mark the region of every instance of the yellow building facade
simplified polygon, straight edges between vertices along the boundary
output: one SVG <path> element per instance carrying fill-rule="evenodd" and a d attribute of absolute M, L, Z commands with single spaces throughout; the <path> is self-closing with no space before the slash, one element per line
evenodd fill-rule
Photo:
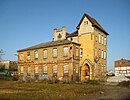
<path fill-rule="evenodd" d="M 77 27 L 75 28 L 78 29 L 74 32 L 70 34 L 66 32 L 66 27 L 62 27 L 61 29 L 54 29 L 54 38 L 52 42 L 42 43 L 25 49 L 19 50 L 18 51 L 18 66 L 19 78 L 22 80 L 42 80 L 46 79 L 51 80 L 58 80 L 67 82 L 70 81 L 77 81 L 98 80 L 104 80 L 106 75 L 107 61 L 107 36 L 108 34 L 97 21 L 93 18 L 86 14 L 84 14 Z"/>

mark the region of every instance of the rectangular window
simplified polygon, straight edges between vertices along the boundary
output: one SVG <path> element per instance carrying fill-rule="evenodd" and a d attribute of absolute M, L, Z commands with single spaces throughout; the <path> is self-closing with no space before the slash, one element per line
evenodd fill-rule
<path fill-rule="evenodd" d="M 106 45 L 107 44 L 106 39 L 105 37 L 104 39 L 104 45 Z"/>
<path fill-rule="evenodd" d="M 31 71 L 30 67 L 28 67 L 28 73 L 32 72 Z"/>
<path fill-rule="evenodd" d="M 33 53 L 35 53 L 35 59 L 38 59 L 38 50 L 37 50 Z"/>
<path fill-rule="evenodd" d="M 20 55 L 20 60 L 23 60 L 24 56 L 22 52 Z"/>
<path fill-rule="evenodd" d="M 99 43 L 101 43 L 101 35 L 99 33 Z"/>
<path fill-rule="evenodd" d="M 102 50 L 101 54 L 101 58 L 103 58 L 103 54 L 104 55 Z"/>
<path fill-rule="evenodd" d="M 68 56 L 68 47 L 64 47 L 63 49 L 63 53 L 65 54 L 63 54 L 65 57 Z"/>
<path fill-rule="evenodd" d="M 79 55 L 79 51 L 77 47 L 76 49 L 76 57 L 80 56 Z"/>
<path fill-rule="evenodd" d="M 53 49 L 53 57 L 57 57 L 58 55 L 57 49 L 55 49 L 57 48 Z"/>
<path fill-rule="evenodd" d="M 64 65 L 64 73 L 68 73 L 68 65 Z"/>
<path fill-rule="evenodd" d="M 47 66 L 44 66 L 43 69 L 43 73 L 48 73 L 47 70 Z"/>
<path fill-rule="evenodd" d="M 54 66 L 53 67 L 53 73 L 57 73 L 57 68 L 58 70 L 57 65 L 56 65 Z"/>
<path fill-rule="evenodd" d="M 104 44 L 104 37 L 102 35 L 102 44 Z"/>
<path fill-rule="evenodd" d="M 38 67 L 36 65 L 35 69 L 35 73 L 38 73 Z"/>
<path fill-rule="evenodd" d="M 83 49 L 81 47 L 80 49 L 80 57 L 82 57 L 83 53 Z"/>
<path fill-rule="evenodd" d="M 27 52 L 27 60 L 30 60 L 30 52 Z"/>
<path fill-rule="evenodd" d="M 24 71 L 24 67 L 22 65 L 21 67 L 21 73 L 25 72 Z"/>
<path fill-rule="evenodd" d="M 80 72 L 78 71 L 79 69 L 79 67 L 77 63 L 76 66 L 76 73 Z"/>
<path fill-rule="evenodd" d="M 47 50 L 44 50 L 43 53 L 43 58 L 47 58 Z"/>
<path fill-rule="evenodd" d="M 104 52 L 104 59 L 106 59 L 106 52 Z"/>

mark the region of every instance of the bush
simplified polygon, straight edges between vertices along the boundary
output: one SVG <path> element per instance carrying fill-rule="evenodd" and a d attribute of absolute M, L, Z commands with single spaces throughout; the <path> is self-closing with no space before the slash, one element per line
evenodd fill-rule
<path fill-rule="evenodd" d="M 100 84 L 99 81 L 95 80 L 89 80 L 84 83 L 88 84 L 91 84 L 96 85 Z"/>
<path fill-rule="evenodd" d="M 126 87 L 130 87 L 130 81 L 122 81 L 124 82 L 120 82 L 119 85 L 120 86 Z"/>
<path fill-rule="evenodd" d="M 14 81 L 18 81 L 18 78 L 14 76 L 12 79 Z"/>

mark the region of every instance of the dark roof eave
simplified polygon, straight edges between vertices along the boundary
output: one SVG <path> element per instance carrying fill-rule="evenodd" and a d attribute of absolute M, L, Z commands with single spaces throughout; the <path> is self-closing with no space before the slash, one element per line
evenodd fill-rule
<path fill-rule="evenodd" d="M 80 46 L 80 44 L 73 42 L 69 41 L 68 43 L 64 43 L 51 45 L 46 46 L 42 47 L 31 48 L 31 47 L 24 49 L 19 50 L 16 52 L 19 52 L 31 50 L 43 48 L 56 46 L 68 44 L 71 44 L 72 43 Z"/>
<path fill-rule="evenodd" d="M 105 33 L 106 35 L 110 35 L 108 33 L 97 26 L 98 25 L 93 24 L 92 26 L 96 27 L 97 28 L 101 31 Z"/>

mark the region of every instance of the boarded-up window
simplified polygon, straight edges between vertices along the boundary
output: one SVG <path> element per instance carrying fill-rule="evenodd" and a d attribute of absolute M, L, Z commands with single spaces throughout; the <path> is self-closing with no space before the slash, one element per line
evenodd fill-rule
<path fill-rule="evenodd" d="M 38 59 L 38 50 L 37 50 L 33 53 L 35 53 L 35 59 Z"/>
<path fill-rule="evenodd" d="M 48 70 L 46 65 L 45 67 L 44 65 L 43 69 L 43 73 L 47 73 L 47 69 Z"/>
<path fill-rule="evenodd" d="M 23 60 L 24 56 L 22 52 L 20 55 L 20 60 Z"/>
<path fill-rule="evenodd" d="M 68 47 L 64 47 L 63 50 L 63 54 L 64 56 L 68 56 Z"/>
<path fill-rule="evenodd" d="M 35 69 L 35 73 L 38 73 L 38 67 L 36 65 Z"/>
<path fill-rule="evenodd" d="M 53 67 L 53 73 L 57 73 L 57 68 L 58 70 L 57 65 L 56 65 L 54 66 Z"/>
<path fill-rule="evenodd" d="M 58 55 L 57 49 L 55 49 L 57 48 L 53 49 L 53 57 L 57 57 Z"/>
<path fill-rule="evenodd" d="M 68 73 L 68 65 L 64 65 L 64 73 Z"/>
<path fill-rule="evenodd" d="M 44 50 L 43 53 L 43 58 L 47 58 L 47 50 Z"/>

